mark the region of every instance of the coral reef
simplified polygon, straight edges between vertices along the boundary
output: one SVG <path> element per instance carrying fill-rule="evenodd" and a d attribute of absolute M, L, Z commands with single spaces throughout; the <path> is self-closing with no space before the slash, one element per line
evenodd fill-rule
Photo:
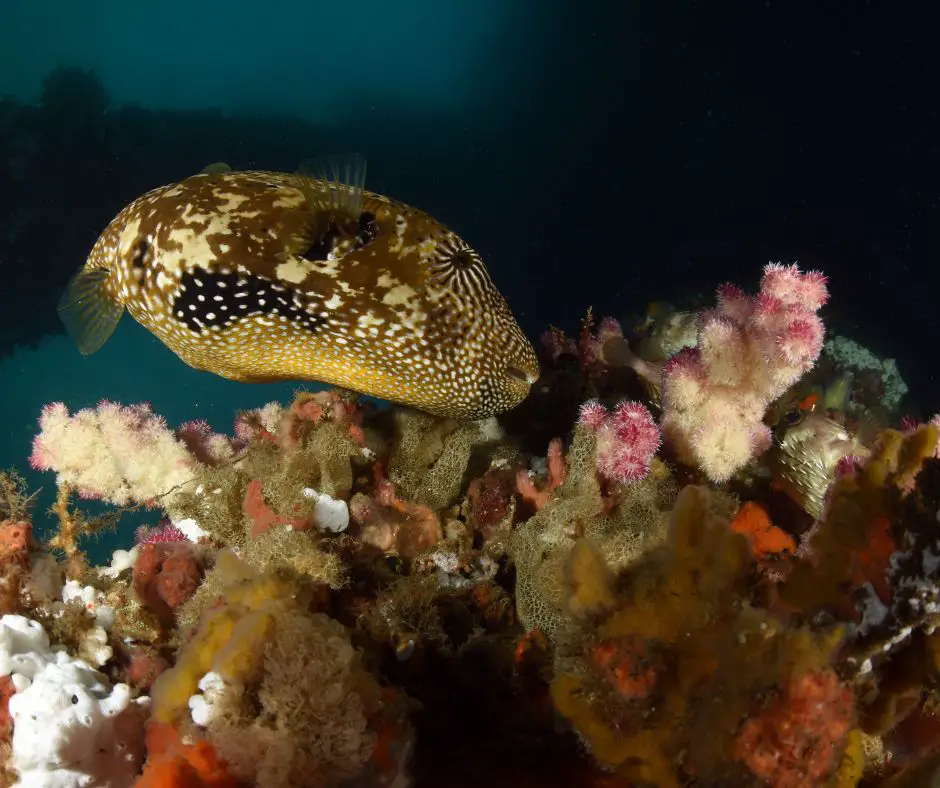
<path fill-rule="evenodd" d="M 820 308 L 828 295 L 822 275 L 771 264 L 755 297 L 724 285 L 717 308 L 697 313 L 666 310 L 640 340 L 614 320 L 588 318 L 574 341 L 555 328 L 547 334 L 536 419 L 527 427 L 517 417 L 466 423 L 394 408 L 372 408 L 345 391 L 298 392 L 292 401 L 237 414 L 230 437 L 196 421 L 173 429 L 147 406 L 107 403 L 74 413 L 57 403 L 41 413 L 31 462 L 56 475 L 58 531 L 41 545 L 33 533 L 30 494 L 15 473 L 0 474 L 0 747 L 4 784 L 143 786 L 402 786 L 529 785 L 784 788 L 926 785 L 940 774 L 940 433 L 937 420 L 867 429 L 864 398 L 847 399 L 841 370 L 809 370 L 823 345 Z M 111 528 L 118 547 L 109 566 L 92 566 L 84 540 Z M 124 537 L 120 518 L 128 508 L 152 513 L 150 524 Z M 76 505 L 88 498 L 108 507 L 95 517 Z M 792 492 L 805 470 L 813 499 Z M 793 436 L 799 426 L 799 451 L 780 450 Z M 833 454 L 833 423 L 843 441 Z"/>

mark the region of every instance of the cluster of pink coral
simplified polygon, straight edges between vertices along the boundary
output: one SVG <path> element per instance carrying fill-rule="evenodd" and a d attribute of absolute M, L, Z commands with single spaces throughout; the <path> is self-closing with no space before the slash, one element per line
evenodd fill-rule
<path fill-rule="evenodd" d="M 712 481 L 723 482 L 771 444 L 769 428 L 761 422 L 768 406 L 814 365 L 823 345 L 824 327 L 817 313 L 828 297 L 825 277 L 817 271 L 802 272 L 796 267 L 770 263 L 765 267 L 760 292 L 753 298 L 731 284 L 718 288 L 718 307 L 701 314 L 697 347 L 684 349 L 670 359 L 663 372 L 664 413 L 662 423 L 664 435 L 683 461 L 699 466 Z"/>
<path fill-rule="evenodd" d="M 142 526 L 137 529 L 135 535 L 135 540 L 138 545 L 142 545 L 160 543 L 182 543 L 190 541 L 183 531 L 182 531 L 167 518 L 163 518 L 157 526 L 153 527 Z"/>
<path fill-rule="evenodd" d="M 597 434 L 597 471 L 602 478 L 617 483 L 630 483 L 644 478 L 649 472 L 652 459 L 661 444 L 660 431 L 648 409 L 638 402 L 622 401 L 610 412 L 598 401 L 592 400 L 582 404 L 579 423 Z"/>

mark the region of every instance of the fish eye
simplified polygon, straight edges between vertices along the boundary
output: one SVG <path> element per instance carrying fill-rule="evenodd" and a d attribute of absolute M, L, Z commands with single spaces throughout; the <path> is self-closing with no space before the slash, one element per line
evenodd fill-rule
<path fill-rule="evenodd" d="M 476 264 L 478 257 L 469 249 L 460 249 L 452 254 L 449 260 L 452 267 L 458 270 L 465 270 Z"/>

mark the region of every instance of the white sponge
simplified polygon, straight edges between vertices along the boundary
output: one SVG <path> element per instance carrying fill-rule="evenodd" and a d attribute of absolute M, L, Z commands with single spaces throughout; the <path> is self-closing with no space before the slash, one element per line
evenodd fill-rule
<path fill-rule="evenodd" d="M 50 646 L 48 637 L 39 623 L 16 615 L 4 615 L 0 620 L 0 675 L 9 675 L 17 692 L 8 701 L 13 726 L 11 766 L 19 773 L 18 785 L 24 788 L 74 788 L 89 786 L 116 788 L 132 785 L 143 758 L 144 723 L 148 698 L 132 700 L 129 687 L 124 683 L 112 687 L 106 677 L 83 661 L 72 657 L 64 650 Z"/>

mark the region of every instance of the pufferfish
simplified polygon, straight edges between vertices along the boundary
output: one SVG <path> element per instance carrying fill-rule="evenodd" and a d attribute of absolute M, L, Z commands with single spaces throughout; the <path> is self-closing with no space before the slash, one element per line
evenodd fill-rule
<path fill-rule="evenodd" d="M 443 416 L 481 419 L 519 405 L 540 373 L 535 353 L 477 252 L 428 213 L 364 189 L 365 161 L 359 156 L 326 158 L 295 173 L 226 170 L 220 166 L 146 193 L 121 210 L 99 237 L 82 269 L 72 278 L 59 304 L 59 314 L 83 355 L 97 351 L 114 331 L 125 309 L 191 367 L 242 382 L 320 381 Z"/>

